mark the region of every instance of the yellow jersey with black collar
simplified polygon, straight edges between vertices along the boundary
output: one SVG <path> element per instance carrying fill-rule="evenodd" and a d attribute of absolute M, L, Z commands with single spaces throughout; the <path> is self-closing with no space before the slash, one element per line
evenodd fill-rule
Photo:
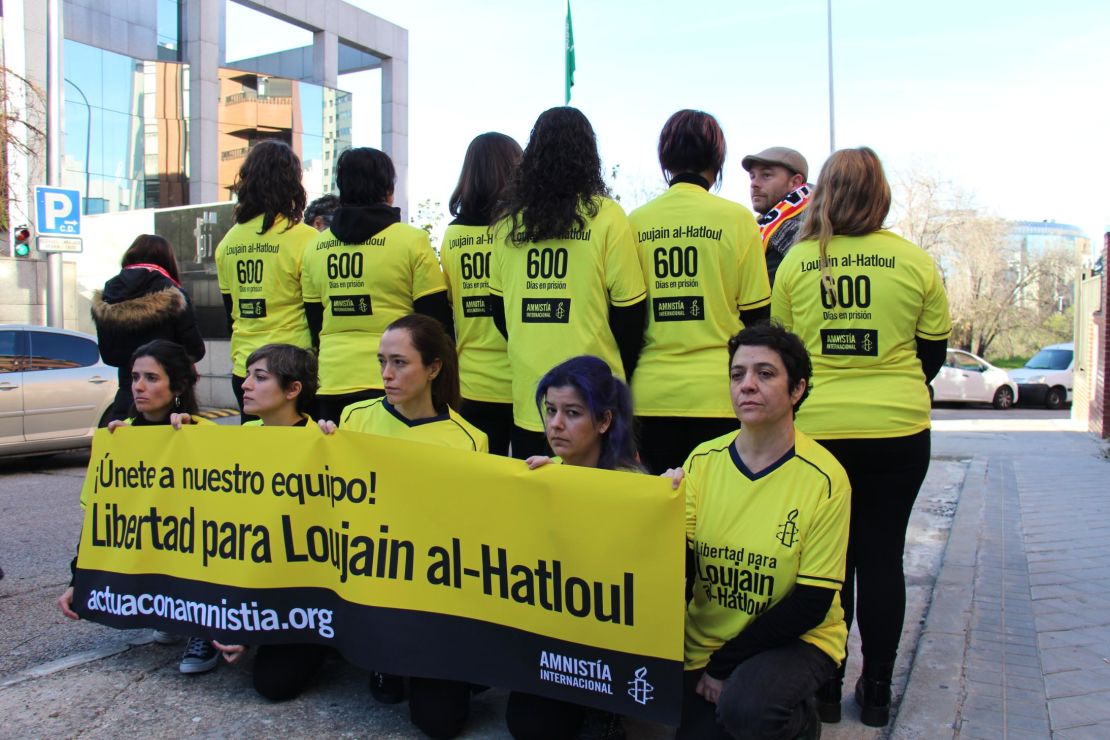
<path fill-rule="evenodd" d="M 340 428 L 344 430 L 384 436 L 446 447 L 486 453 L 488 449 L 487 436 L 464 419 L 452 409 L 448 408 L 447 412 L 428 418 L 412 421 L 405 418 L 383 396 L 345 406 L 340 415 Z"/>
<path fill-rule="evenodd" d="M 269 230 L 260 235 L 263 217 L 259 216 L 244 223 L 234 225 L 217 246 L 215 258 L 219 288 L 222 294 L 230 296 L 234 323 L 231 339 L 231 352 L 234 375 L 246 377 L 246 359 L 256 349 L 268 343 L 285 343 L 304 348 L 312 346 L 304 309 L 301 288 L 302 260 L 305 248 L 319 234 L 315 229 L 302 223 L 292 224 L 279 215 Z"/>
<path fill-rule="evenodd" d="M 704 669 L 713 653 L 792 592 L 796 584 L 832 589 L 837 592 L 823 621 L 799 637 L 823 651 L 839 664 L 844 658 L 847 630 L 839 595 L 844 577 L 850 513 L 850 486 L 845 471 L 830 453 L 802 432 L 796 432 L 794 447 L 777 462 L 755 474 L 746 467 L 735 448 L 736 432 L 699 445 L 685 462 L 686 538 L 695 560 L 693 598 L 688 605 L 685 632 L 685 670 Z"/>
<path fill-rule="evenodd" d="M 554 239 L 517 246 L 509 242 L 510 219 L 502 220 L 495 228 L 489 285 L 490 294 L 503 297 L 509 338 L 508 351 L 512 375 L 513 412 L 515 425 L 530 431 L 542 431 L 543 425 L 533 397 L 539 380 L 551 368 L 574 355 L 589 354 L 601 357 L 618 377 L 626 377 L 616 342 L 608 325 L 608 307 L 628 307 L 645 300 L 645 290 L 634 239 L 625 213 L 614 200 L 598 197 L 598 215 L 586 218 L 585 227 L 562 239 Z"/>
<path fill-rule="evenodd" d="M 336 395 L 383 387 L 376 355 L 381 337 L 389 323 L 412 312 L 415 300 L 447 289 L 426 232 L 407 224 L 393 223 L 360 244 L 343 243 L 329 229 L 323 232 L 306 248 L 301 276 L 303 301 L 323 304 L 323 321 L 320 336 L 319 367 L 320 395 Z"/>
<path fill-rule="evenodd" d="M 456 224 L 448 225 L 443 238 L 439 256 L 451 301 L 459 360 L 461 395 L 468 400 L 509 404 L 512 400 L 511 377 L 506 341 L 495 326 L 489 304 L 489 279 L 493 241 L 492 227 Z"/>
<path fill-rule="evenodd" d="M 744 327 L 738 313 L 770 304 L 771 291 L 758 227 L 752 214 L 743 206 L 721 198 L 692 183 L 674 183 L 665 193 L 630 214 L 647 291 L 648 315 L 643 348 L 631 385 L 637 415 L 654 416 L 731 418 L 733 414 L 728 392 L 727 341 Z"/>
<path fill-rule="evenodd" d="M 888 231 L 882 230 L 860 237 L 834 236 L 827 248 L 827 270 L 833 282 L 833 292 L 822 289 L 822 267 L 818 243 L 812 239 L 794 244 L 779 266 L 773 293 L 772 317 L 802 339 L 813 361 L 813 389 L 797 415 L 796 426 L 818 439 L 899 437 L 918 433 L 930 427 L 930 399 L 922 368 L 916 353 L 916 339 L 939 340 L 948 338 L 951 328 L 948 302 L 941 276 L 932 257 L 916 245 Z"/>

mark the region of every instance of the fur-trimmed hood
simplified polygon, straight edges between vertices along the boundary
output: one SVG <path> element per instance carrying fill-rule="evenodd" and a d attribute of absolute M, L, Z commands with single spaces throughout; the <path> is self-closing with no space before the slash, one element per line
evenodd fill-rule
<path fill-rule="evenodd" d="M 125 276 L 126 272 L 110 280 L 103 290 L 94 291 L 91 309 L 93 320 L 102 328 L 128 331 L 163 322 L 187 310 L 187 300 L 183 292 L 166 279 L 158 276 L 160 282 L 148 283 L 144 287 L 151 289 L 146 292 L 120 290 L 125 286 L 114 283 Z M 135 295 L 123 297 L 129 292 Z"/>

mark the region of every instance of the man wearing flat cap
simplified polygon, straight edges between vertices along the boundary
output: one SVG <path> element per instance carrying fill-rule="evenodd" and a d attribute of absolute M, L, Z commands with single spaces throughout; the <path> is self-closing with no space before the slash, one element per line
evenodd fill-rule
<path fill-rule="evenodd" d="M 786 147 L 771 147 L 757 154 L 744 156 L 741 165 L 749 174 L 751 182 L 751 196 L 753 208 L 759 215 L 757 219 L 763 243 L 769 279 L 772 286 L 778 266 L 789 249 L 796 242 L 805 218 L 805 211 L 809 204 L 812 188 L 807 182 L 808 166 L 805 158 L 797 151 Z"/>

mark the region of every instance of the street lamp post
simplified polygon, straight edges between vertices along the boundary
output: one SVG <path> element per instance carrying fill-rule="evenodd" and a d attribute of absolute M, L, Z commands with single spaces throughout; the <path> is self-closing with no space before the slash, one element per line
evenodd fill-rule
<path fill-rule="evenodd" d="M 69 78 L 65 78 L 65 82 L 67 82 L 79 93 L 83 100 L 87 110 L 86 133 L 85 170 L 85 186 L 83 202 L 83 213 L 88 214 L 88 202 L 90 195 L 90 159 L 91 137 L 91 108 L 86 96 L 80 87 Z"/>
<path fill-rule="evenodd" d="M 835 139 L 834 91 L 833 72 L 833 48 L 832 25 L 832 0 L 827 0 L 828 67 L 829 107 L 829 128 L 830 154 L 836 150 Z"/>
<path fill-rule="evenodd" d="M 62 55 L 61 50 L 63 36 L 61 0 L 47 0 L 47 185 L 61 186 L 62 139 L 61 126 Z M 47 325 L 61 328 L 64 324 L 63 279 L 63 261 L 61 252 L 50 252 L 47 261 L 47 272 L 46 311 Z"/>

